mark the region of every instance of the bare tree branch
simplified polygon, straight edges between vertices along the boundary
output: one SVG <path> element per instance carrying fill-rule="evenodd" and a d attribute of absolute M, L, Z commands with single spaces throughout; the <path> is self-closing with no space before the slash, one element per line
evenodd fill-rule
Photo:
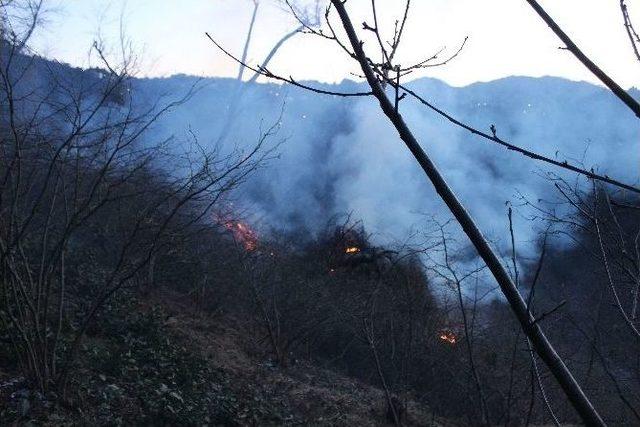
<path fill-rule="evenodd" d="M 582 51 L 564 31 L 560 27 L 536 0 L 526 0 L 529 4 L 566 46 L 569 51 L 616 96 L 640 119 L 640 104 L 620 86 L 602 70 L 586 55 Z"/>
<path fill-rule="evenodd" d="M 616 186 L 616 187 L 640 194 L 640 189 L 612 178 L 606 175 L 601 175 L 596 173 L 592 170 L 588 170 L 571 164 L 567 161 L 559 161 L 515 145 L 497 136 L 496 126 L 492 126 L 492 135 L 471 126 L 457 119 L 448 113 L 428 101 L 406 86 L 401 84 L 397 84 L 394 80 L 387 80 L 392 85 L 399 88 L 436 113 L 455 125 L 470 132 L 471 133 L 484 139 L 498 144 L 510 150 L 521 154 L 532 159 L 544 162 L 560 168 L 574 172 L 592 179 Z"/>
<path fill-rule="evenodd" d="M 471 217 L 452 191 L 435 165 L 423 150 L 402 118 L 387 97 L 370 65 L 342 0 L 332 0 L 358 60 L 368 82 L 384 113 L 396 128 L 401 138 L 418 162 L 442 199 L 456 218 L 497 281 L 526 334 L 531 340 L 535 349 L 554 375 L 571 402 L 585 422 L 591 425 L 605 426 L 604 422 L 542 330 L 534 321 L 524 301 L 498 257 L 488 243 Z"/>
<path fill-rule="evenodd" d="M 341 92 L 329 91 L 307 85 L 294 80 L 291 76 L 287 78 L 275 74 L 259 65 L 255 67 L 245 64 L 239 59 L 225 49 L 218 43 L 214 40 L 210 34 L 207 31 L 205 34 L 213 44 L 227 56 L 255 73 L 265 76 L 265 77 L 280 81 L 317 93 L 327 95 L 331 95 L 343 97 L 354 97 L 367 96 L 371 95 L 371 92 Z"/>

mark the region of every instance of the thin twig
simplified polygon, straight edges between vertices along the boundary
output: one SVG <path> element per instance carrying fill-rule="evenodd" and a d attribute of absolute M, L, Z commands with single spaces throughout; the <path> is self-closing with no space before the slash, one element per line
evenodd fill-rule
<path fill-rule="evenodd" d="M 566 161 L 559 161 L 512 144 L 498 137 L 496 133 L 489 134 L 479 130 L 457 119 L 443 110 L 437 107 L 404 85 L 401 84 L 397 86 L 413 97 L 418 101 L 455 125 L 464 129 L 475 135 L 487 140 L 498 144 L 510 150 L 524 155 L 529 158 L 553 165 L 582 175 L 595 180 L 607 183 L 614 186 L 636 193 L 640 194 L 640 189 L 612 178 L 606 175 L 601 175 L 589 170 L 584 169 L 571 164 Z M 390 80 L 391 85 L 395 85 L 394 81 Z"/>
<path fill-rule="evenodd" d="M 217 43 L 207 31 L 205 34 L 214 45 L 227 56 L 241 65 L 256 73 L 272 79 L 284 82 L 316 93 L 344 97 L 354 97 L 369 96 L 373 94 L 370 92 L 338 92 L 325 90 L 313 87 L 299 82 L 290 77 L 286 78 L 273 73 L 267 69 L 261 66 L 253 67 L 243 62 L 221 46 L 218 42 Z"/>

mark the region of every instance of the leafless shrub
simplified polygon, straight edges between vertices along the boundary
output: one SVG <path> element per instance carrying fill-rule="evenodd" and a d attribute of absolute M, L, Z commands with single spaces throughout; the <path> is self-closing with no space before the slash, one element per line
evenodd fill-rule
<path fill-rule="evenodd" d="M 60 72 L 55 66 L 21 52 L 37 22 L 40 3 L 12 3 L 3 6 L 3 19 L 14 22 L 10 7 L 24 7 L 31 15 L 27 29 L 2 40 L 0 55 L 0 100 L 1 120 L 0 178 L 0 322 L 25 374 L 41 392 L 56 391 L 63 395 L 83 338 L 103 305 L 122 289 L 152 282 L 156 258 L 170 254 L 172 245 L 200 224 L 220 198 L 238 185 L 272 154 L 268 141 L 278 127 L 271 127 L 249 152 L 208 152 L 196 142 L 197 151 L 185 152 L 169 146 L 172 138 L 158 141 L 147 137 L 148 130 L 166 112 L 188 99 L 192 92 L 175 101 L 149 106 L 137 105 L 130 78 L 135 58 L 126 56 L 118 66 L 108 61 L 101 45 L 96 43 L 93 51 L 104 67 L 88 71 Z"/>

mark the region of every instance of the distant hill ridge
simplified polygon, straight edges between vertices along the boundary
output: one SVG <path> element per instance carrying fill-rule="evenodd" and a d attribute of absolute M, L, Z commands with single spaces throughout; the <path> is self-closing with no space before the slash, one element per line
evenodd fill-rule
<path fill-rule="evenodd" d="M 315 229 L 336 213 L 352 212 L 355 217 L 362 218 L 370 229 L 392 238 L 400 236 L 421 219 L 417 212 L 448 216 L 428 184 L 380 112 L 376 101 L 364 98 L 345 98 L 315 94 L 296 87 L 267 83 L 250 84 L 239 91 L 237 80 L 226 78 L 175 75 L 163 78 L 137 78 L 131 81 L 131 95 L 142 105 L 160 100 L 164 102 L 181 97 L 195 85 L 198 89 L 188 101 L 167 114 L 153 130 L 158 136 L 175 135 L 177 140 L 187 144 L 192 132 L 202 144 L 213 147 L 226 125 L 229 129 L 223 147 L 228 150 L 237 147 L 246 149 L 256 142 L 261 129 L 280 120 L 282 127 L 272 142 L 284 141 L 278 148 L 280 155 L 244 186 L 244 200 L 262 221 L 271 226 L 288 229 Z M 515 76 L 456 88 L 434 78 L 420 78 L 409 83 L 412 89 L 428 100 L 464 122 L 486 131 L 494 124 L 500 138 L 548 156 L 580 163 L 630 183 L 637 183 L 640 158 L 637 121 L 613 95 L 601 86 L 554 77 L 537 78 Z M 479 139 L 456 127 L 408 97 L 401 104 L 401 112 L 427 151 L 442 168 L 447 179 L 487 232 L 502 232 L 504 225 L 503 204 L 525 194 L 533 200 L 548 196 L 550 185 L 539 176 L 541 171 L 561 172 Z M 362 91 L 365 84 L 346 80 L 338 84 L 304 82 L 324 89 L 340 91 Z M 53 64 L 53 68 L 74 73 L 83 72 L 61 64 Z M 633 96 L 640 96 L 638 89 L 632 89 Z M 43 66 L 52 63 L 41 59 Z"/>

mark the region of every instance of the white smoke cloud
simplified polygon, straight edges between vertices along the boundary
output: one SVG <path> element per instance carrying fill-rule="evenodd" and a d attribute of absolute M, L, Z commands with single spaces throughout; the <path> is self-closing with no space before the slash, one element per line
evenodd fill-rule
<path fill-rule="evenodd" d="M 280 137 L 288 137 L 280 149 L 282 155 L 247 184 L 244 194 L 263 214 L 267 222 L 278 228 L 306 227 L 311 230 L 323 226 L 332 214 L 349 212 L 363 220 L 368 230 L 383 239 L 402 239 L 411 227 L 422 222 L 424 213 L 446 220 L 451 216 L 373 99 L 349 99 L 313 94 L 294 87 L 260 84 L 246 89 L 227 144 L 248 147 L 256 141 L 259 127 L 277 120 L 284 104 Z M 457 117 L 485 131 L 494 123 L 500 138 L 560 160 L 583 161 L 585 165 L 631 183 L 638 182 L 638 122 L 611 94 L 598 86 L 555 78 L 513 77 L 487 83 L 478 83 L 462 88 L 453 88 L 437 80 L 421 79 L 411 84 L 416 91 Z M 480 139 L 460 129 L 413 101 L 405 99 L 400 110 L 423 147 L 441 169 L 442 173 L 489 237 L 507 242 L 506 202 L 516 203 L 519 192 L 533 200 L 554 197 L 553 187 L 535 172 L 550 170 L 558 171 Z M 205 88 L 184 106 L 164 119 L 161 130 L 180 134 L 188 125 L 198 136 L 201 142 L 215 141 L 224 121 L 235 81 L 211 78 Z M 176 91 L 187 86 L 191 78 L 175 77 L 168 79 L 140 81 L 140 87 L 143 92 Z M 516 236 L 520 242 L 531 242 L 536 236 L 532 223 L 517 218 Z M 354 83 L 344 82 L 336 90 L 353 89 Z"/>

